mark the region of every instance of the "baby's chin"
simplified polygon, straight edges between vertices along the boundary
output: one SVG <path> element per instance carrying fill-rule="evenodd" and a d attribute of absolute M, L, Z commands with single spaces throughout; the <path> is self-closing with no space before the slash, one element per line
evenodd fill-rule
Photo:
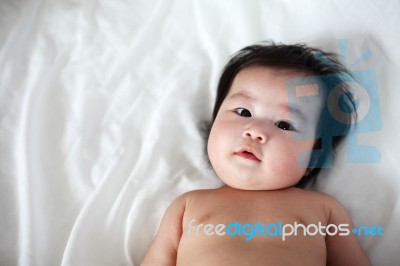
<path fill-rule="evenodd" d="M 222 180 L 225 184 L 226 185 L 230 187 L 238 190 L 255 191 L 261 191 L 278 190 L 287 188 L 295 186 L 296 183 L 292 184 L 267 184 L 248 182 L 233 182 L 230 180 Z"/>

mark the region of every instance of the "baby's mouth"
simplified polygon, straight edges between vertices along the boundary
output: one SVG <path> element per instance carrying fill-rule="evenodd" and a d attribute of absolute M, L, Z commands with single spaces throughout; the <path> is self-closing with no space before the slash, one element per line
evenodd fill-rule
<path fill-rule="evenodd" d="M 261 162 L 261 161 L 251 150 L 246 148 L 247 149 L 243 149 L 238 152 L 234 153 L 237 155 L 243 158 L 256 161 Z"/>

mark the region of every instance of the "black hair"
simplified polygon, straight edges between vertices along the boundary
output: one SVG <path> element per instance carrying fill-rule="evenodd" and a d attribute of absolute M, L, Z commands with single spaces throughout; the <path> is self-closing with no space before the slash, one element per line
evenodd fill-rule
<path fill-rule="evenodd" d="M 351 80 L 351 75 L 348 69 L 339 62 L 335 54 L 325 52 L 319 49 L 310 47 L 304 44 L 295 44 L 291 45 L 283 44 L 277 44 L 273 42 L 262 42 L 244 48 L 234 54 L 224 68 L 218 84 L 216 99 L 212 116 L 212 122 L 209 128 L 209 131 L 217 115 L 221 105 L 228 93 L 235 77 L 242 70 L 246 68 L 258 66 L 266 67 L 278 70 L 287 70 L 298 71 L 308 75 L 316 76 L 322 85 L 322 95 L 325 100 L 334 87 L 336 93 L 346 98 L 341 102 L 341 109 L 351 115 L 343 116 L 339 127 L 335 124 L 325 118 L 329 116 L 327 108 L 323 108 L 317 125 L 317 134 L 318 138 L 313 149 L 306 174 L 298 183 L 296 187 L 303 187 L 311 181 L 315 182 L 317 176 L 324 164 L 335 149 L 350 131 L 352 125 L 356 119 L 356 106 L 351 93 L 351 89 L 347 81 Z M 329 142 L 324 142 L 325 138 L 329 138 Z M 324 76 L 329 78 L 325 80 Z M 330 145 L 332 147 L 324 147 Z"/>

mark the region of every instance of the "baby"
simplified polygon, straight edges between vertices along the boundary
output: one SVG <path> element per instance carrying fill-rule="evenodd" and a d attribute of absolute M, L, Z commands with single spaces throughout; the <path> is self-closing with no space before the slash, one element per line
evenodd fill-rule
<path fill-rule="evenodd" d="M 329 161 L 332 150 L 348 132 L 353 119 L 352 113 L 356 108 L 345 82 L 347 71 L 331 54 L 303 45 L 286 45 L 270 43 L 261 43 L 244 48 L 232 57 L 226 66 L 220 79 L 207 148 L 209 159 L 217 175 L 226 184 L 217 189 L 191 191 L 180 196 L 167 209 L 155 239 L 141 265 L 163 266 L 168 265 L 302 265 L 370 265 L 365 254 L 351 230 L 352 222 L 344 207 L 332 197 L 325 194 L 300 188 L 315 178 L 325 161 Z M 339 117 L 340 123 L 327 120 L 327 100 L 344 98 L 340 103 L 343 107 L 334 116 Z"/>

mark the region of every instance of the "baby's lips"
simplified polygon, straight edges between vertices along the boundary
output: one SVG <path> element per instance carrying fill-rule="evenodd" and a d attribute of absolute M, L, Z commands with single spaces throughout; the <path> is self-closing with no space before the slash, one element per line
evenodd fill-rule
<path fill-rule="evenodd" d="M 252 160 L 261 161 L 261 160 L 257 154 L 250 148 L 244 148 L 239 151 L 235 153 L 235 154 L 244 158 Z"/>

